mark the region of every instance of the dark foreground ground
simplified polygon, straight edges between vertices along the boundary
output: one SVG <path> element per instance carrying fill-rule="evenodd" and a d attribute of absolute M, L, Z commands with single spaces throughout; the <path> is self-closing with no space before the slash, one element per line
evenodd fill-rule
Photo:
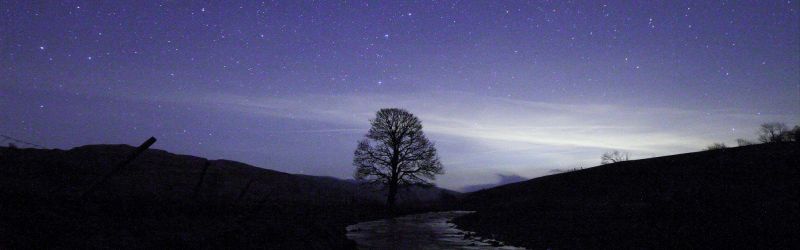
<path fill-rule="evenodd" d="M 492 236 L 509 244 L 536 249 L 631 249 L 703 249 L 707 248 L 764 249 L 796 249 L 799 245 L 800 219 L 800 143 L 775 143 L 684 154 L 610 164 L 583 170 L 543 177 L 473 193 L 466 198 L 465 208 L 478 212 L 456 219 L 455 223 L 464 229 Z"/>
<path fill-rule="evenodd" d="M 94 191 L 81 198 L 88 187 L 134 150 L 131 146 L 121 145 L 94 145 L 65 150 L 20 149 L 0 147 L 0 249 L 59 248 L 77 249 L 96 248 L 130 249 L 189 248 L 235 249 L 240 248 L 281 249 L 352 249 L 356 245 L 345 237 L 345 227 L 358 221 L 375 219 L 385 216 L 380 195 L 366 190 L 353 182 L 324 177 L 296 175 L 263 169 L 232 161 L 203 159 L 198 157 L 172 154 L 161 150 L 147 150 L 128 167 L 111 177 Z M 423 207 L 415 204 L 434 204 L 442 190 L 417 190 L 416 197 L 405 197 L 402 212 L 427 211 L 438 207 Z"/>

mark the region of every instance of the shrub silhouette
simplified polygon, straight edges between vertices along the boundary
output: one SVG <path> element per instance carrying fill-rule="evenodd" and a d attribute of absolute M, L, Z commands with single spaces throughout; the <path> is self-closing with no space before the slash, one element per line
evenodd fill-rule
<path fill-rule="evenodd" d="M 616 150 L 613 151 L 604 153 L 601 158 L 601 164 L 607 164 L 625 161 L 629 161 L 629 153 L 625 152 L 621 152 Z"/>
<path fill-rule="evenodd" d="M 738 146 L 746 146 L 755 144 L 757 144 L 753 142 L 742 138 L 740 138 L 736 140 Z"/>
<path fill-rule="evenodd" d="M 796 125 L 792 130 L 786 132 L 787 141 L 793 141 L 797 142 L 800 141 L 800 125 Z"/>
<path fill-rule="evenodd" d="M 728 147 L 723 143 L 713 143 L 713 144 L 708 146 L 707 149 L 707 150 L 711 150 L 724 149 Z"/>

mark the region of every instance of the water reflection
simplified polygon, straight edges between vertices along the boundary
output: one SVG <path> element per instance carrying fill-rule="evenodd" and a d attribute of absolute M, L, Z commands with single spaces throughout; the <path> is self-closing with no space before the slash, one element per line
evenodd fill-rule
<path fill-rule="evenodd" d="M 410 215 L 402 217 L 358 223 L 347 227 L 347 237 L 357 242 L 359 249 L 524 249 L 519 247 L 505 246 L 502 242 L 491 239 L 487 239 L 475 236 L 473 233 L 457 229 L 453 223 L 448 223 L 452 219 L 470 213 L 469 211 L 449 211 L 447 212 L 438 212 Z"/>

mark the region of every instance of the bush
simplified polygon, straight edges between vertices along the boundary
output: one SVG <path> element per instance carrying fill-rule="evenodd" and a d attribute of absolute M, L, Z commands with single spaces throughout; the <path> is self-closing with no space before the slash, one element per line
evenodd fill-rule
<path fill-rule="evenodd" d="M 711 150 L 724 149 L 728 147 L 723 143 L 713 143 L 713 144 L 708 146 L 707 149 L 707 150 Z"/>
<path fill-rule="evenodd" d="M 738 146 L 745 146 L 757 144 L 753 142 L 745 139 L 740 138 L 736 140 Z"/>
<path fill-rule="evenodd" d="M 629 153 L 625 152 L 621 152 L 616 150 L 613 151 L 604 153 L 601 158 L 601 164 L 607 164 L 625 161 L 629 161 Z"/>

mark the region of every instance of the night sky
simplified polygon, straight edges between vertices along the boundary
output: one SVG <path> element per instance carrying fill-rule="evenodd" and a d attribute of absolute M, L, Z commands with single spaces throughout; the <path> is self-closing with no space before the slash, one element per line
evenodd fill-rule
<path fill-rule="evenodd" d="M 421 118 L 428 137 L 436 143 L 447 173 L 436 181 L 441 187 L 454 188 L 497 181 L 498 174 L 537 177 L 556 169 L 597 166 L 603 152 L 614 149 L 629 151 L 634 159 L 700 150 L 718 141 L 735 146 L 735 138 L 754 139 L 758 124 L 777 120 L 792 125 L 800 123 L 800 1 L 698 1 L 584 2 L 430 1 L 411 3 L 345 2 L 273 2 L 219 3 L 172 1 L 0 1 L 0 133 L 53 148 L 68 148 L 88 144 L 139 144 L 152 135 L 160 139 L 153 147 L 208 158 L 225 158 L 285 172 L 351 178 L 353 150 L 379 108 L 403 107 Z"/>

